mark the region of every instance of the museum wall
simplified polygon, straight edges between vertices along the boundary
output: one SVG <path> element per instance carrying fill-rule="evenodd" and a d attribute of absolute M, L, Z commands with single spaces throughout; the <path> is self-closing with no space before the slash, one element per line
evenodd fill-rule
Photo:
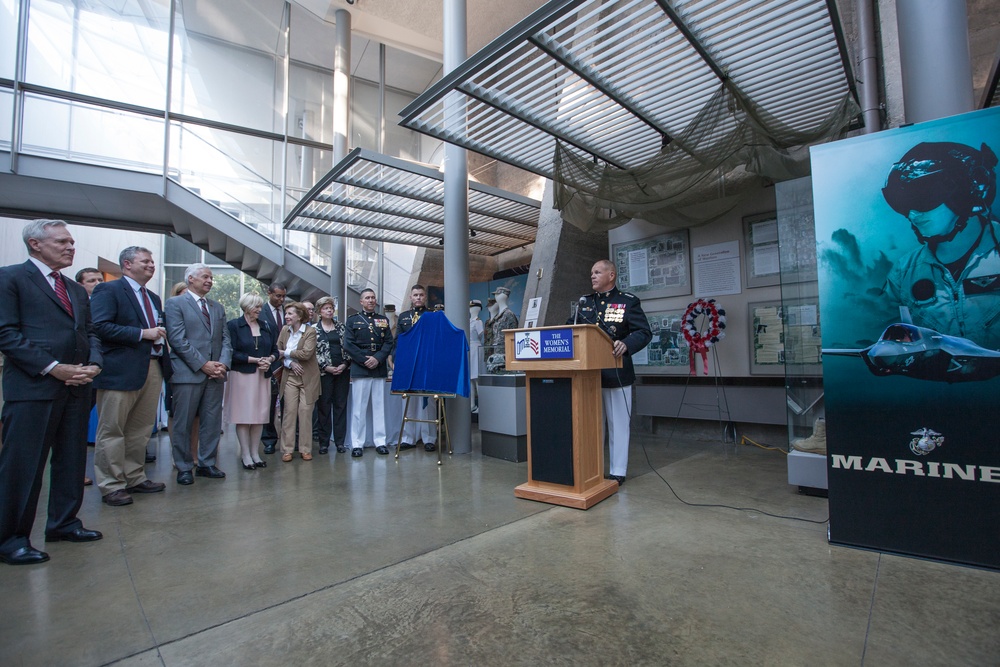
<path fill-rule="evenodd" d="M 748 309 L 750 303 L 779 301 L 782 295 L 778 284 L 762 287 L 749 287 L 747 283 L 747 242 L 744 231 L 744 219 L 775 212 L 775 197 L 773 187 L 768 187 L 748 199 L 739 207 L 715 221 L 685 230 L 671 230 L 640 220 L 634 220 L 608 233 L 608 251 L 612 261 L 616 261 L 615 250 L 626 250 L 636 242 L 664 235 L 688 234 L 687 249 L 690 271 L 688 276 L 690 287 L 689 293 L 676 296 L 646 298 L 639 289 L 631 291 L 641 298 L 643 309 L 652 320 L 660 321 L 660 314 L 686 310 L 688 305 L 704 295 L 696 293 L 694 253 L 708 246 L 736 241 L 739 254 L 738 293 L 706 297 L 716 299 L 717 306 L 725 310 L 726 318 L 725 338 L 711 348 L 708 358 L 710 376 L 735 377 L 751 376 L 751 350 L 752 328 Z M 689 375 L 689 366 L 686 354 L 687 350 L 682 350 L 686 356 L 670 365 L 636 366 L 639 375 Z M 695 357 L 698 376 L 703 376 L 702 358 Z M 781 369 L 771 369 L 770 375 L 782 375 Z M 683 337 L 675 333 L 674 337 L 684 347 Z M 705 318 L 699 317 L 696 324 L 700 328 Z M 656 269 L 650 264 L 650 272 Z"/>

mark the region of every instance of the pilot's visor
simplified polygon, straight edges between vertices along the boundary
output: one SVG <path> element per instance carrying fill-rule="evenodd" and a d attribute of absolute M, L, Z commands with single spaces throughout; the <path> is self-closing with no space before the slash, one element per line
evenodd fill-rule
<path fill-rule="evenodd" d="M 956 187 L 954 180 L 943 170 L 940 162 L 936 160 L 905 161 L 894 164 L 888 176 L 885 186 L 882 190 L 883 196 L 890 207 L 900 215 L 907 216 L 910 211 L 927 212 L 949 201 Z"/>

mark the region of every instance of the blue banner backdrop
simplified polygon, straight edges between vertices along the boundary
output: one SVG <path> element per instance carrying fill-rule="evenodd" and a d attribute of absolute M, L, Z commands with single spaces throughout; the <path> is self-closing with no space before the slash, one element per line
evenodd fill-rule
<path fill-rule="evenodd" d="M 829 476 L 830 542 L 1000 569 L 1000 532 L 996 528 L 1000 499 L 1000 436 L 992 420 L 1000 411 L 1000 229 L 996 219 L 996 152 L 1000 151 L 1000 109 L 990 109 L 812 148 L 812 165 L 820 291 Z"/>

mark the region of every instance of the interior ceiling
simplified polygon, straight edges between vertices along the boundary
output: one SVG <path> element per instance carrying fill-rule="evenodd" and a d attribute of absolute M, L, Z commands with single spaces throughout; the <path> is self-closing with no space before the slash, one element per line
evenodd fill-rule
<path fill-rule="evenodd" d="M 352 6 L 344 0 L 293 0 L 291 18 L 296 36 L 291 45 L 293 59 L 328 68 L 332 67 L 335 38 L 334 18 L 336 10 L 345 9 L 351 13 L 354 26 L 354 41 L 352 45 L 352 73 L 365 79 L 377 80 L 377 48 L 369 48 L 369 39 L 380 40 L 406 51 L 420 53 L 439 65 L 401 56 L 386 75 L 391 77 L 390 86 L 419 94 L 439 76 L 443 29 L 443 0 L 356 0 Z M 188 30 L 260 51 L 274 52 L 279 45 L 284 0 L 230 0 L 223 4 L 216 0 L 177 0 Z M 980 102 L 995 79 L 1000 53 L 1000 4 L 994 0 L 967 0 L 970 41 L 976 101 Z M 473 54 L 544 4 L 546 0 L 467 0 L 468 53 Z M 853 16 L 855 3 L 851 0 L 837 0 L 838 11 L 845 17 Z"/>
<path fill-rule="evenodd" d="M 833 118 L 843 116 L 844 100 L 855 93 L 837 23 L 824 0 L 770 0 L 766 2 L 676 0 L 669 4 L 660 0 L 553 0 L 457 68 L 402 111 L 402 125 L 550 178 L 555 175 L 555 143 L 558 139 L 568 151 L 624 169 L 638 169 L 659 157 L 666 145 L 678 138 L 681 151 L 701 161 L 717 141 L 723 146 L 744 115 L 751 115 L 786 146 L 805 143 Z M 738 95 L 742 105 L 737 111 L 718 117 L 707 112 L 723 85 Z"/>

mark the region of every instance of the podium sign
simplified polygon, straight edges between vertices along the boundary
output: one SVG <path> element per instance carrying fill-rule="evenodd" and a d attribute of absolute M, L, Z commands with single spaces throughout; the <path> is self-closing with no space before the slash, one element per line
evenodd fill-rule
<path fill-rule="evenodd" d="M 518 331 L 514 338 L 514 358 L 518 360 L 543 359 L 573 359 L 573 331 L 569 328 L 561 328 L 559 329 L 536 329 Z"/>
<path fill-rule="evenodd" d="M 619 367 L 621 362 L 613 356 L 611 339 L 594 324 L 505 331 L 506 369 L 525 372 L 527 383 L 526 399 L 528 406 L 527 419 L 528 481 L 514 489 L 517 497 L 585 510 L 618 491 L 617 481 L 604 479 L 601 369 Z"/>

